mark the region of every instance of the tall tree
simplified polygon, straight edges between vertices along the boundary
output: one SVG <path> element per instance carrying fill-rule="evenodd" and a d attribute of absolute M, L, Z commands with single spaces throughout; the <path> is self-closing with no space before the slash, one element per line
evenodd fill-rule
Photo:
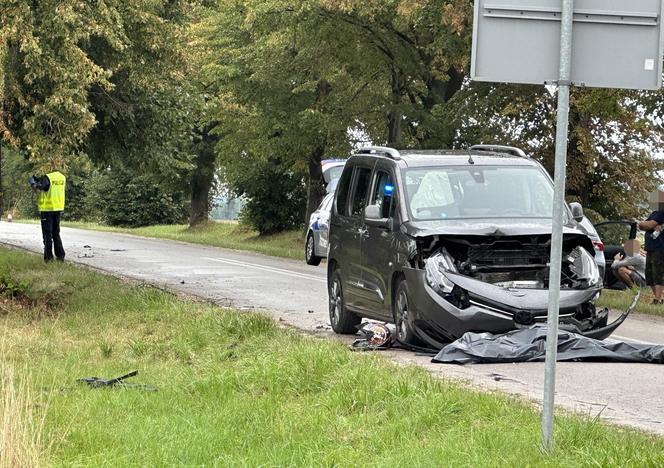
<path fill-rule="evenodd" d="M 87 99 L 87 90 L 95 84 L 105 89 L 112 88 L 108 78 L 111 73 L 92 61 L 83 49 L 81 43 L 88 41 L 93 35 L 103 37 L 110 41 L 116 40 L 113 25 L 113 16 L 96 10 L 87 3 L 71 1 L 42 1 L 0 0 L 0 40 L 5 51 L 2 65 L 5 84 L 3 91 L 4 113 L 0 122 L 3 138 L 19 145 L 34 160 L 47 167 L 60 166 L 77 150 L 96 122 Z"/>
<path fill-rule="evenodd" d="M 653 154 L 662 151 L 662 129 L 658 123 L 657 114 L 664 104 L 663 93 L 597 89 L 576 89 L 571 94 L 567 176 L 567 197 L 569 201 L 577 201 L 606 218 L 640 217 L 647 208 L 648 195 L 655 190 L 660 182 L 658 171 L 664 168 L 661 160 L 653 158 Z M 479 142 L 509 144 L 521 147 L 544 164 L 549 172 L 553 173 L 555 146 L 556 99 L 540 86 L 491 85 L 482 83 L 467 84 L 440 116 L 449 125 L 455 147 L 464 147 Z"/>
<path fill-rule="evenodd" d="M 352 35 L 363 44 L 361 49 L 363 57 L 371 57 L 383 71 L 377 78 L 385 83 L 389 94 L 384 102 L 375 102 L 374 106 L 384 108 L 385 130 L 380 129 L 382 123 L 367 119 L 372 136 L 392 146 L 430 148 L 450 145 L 451 141 L 441 138 L 443 126 L 436 116 L 439 111 L 462 87 L 469 58 L 472 18 L 472 4 L 466 0 L 394 0 L 382 2 L 366 2 L 355 0 L 340 2 L 330 0 L 322 2 L 331 20 L 351 25 Z"/>
<path fill-rule="evenodd" d="M 221 137 L 218 149 L 221 164 L 230 164 L 241 155 L 265 159 L 277 155 L 282 163 L 308 175 L 308 212 L 313 211 L 323 195 L 321 159 L 328 152 L 346 154 L 350 148 L 348 130 L 358 112 L 360 92 L 371 88 L 372 83 L 357 79 L 351 70 L 363 68 L 369 77 L 369 65 L 361 63 L 358 57 L 330 49 L 334 45 L 340 47 L 338 26 L 322 16 L 316 2 L 303 2 L 296 6 L 284 1 L 221 1 L 218 12 L 199 28 L 210 55 L 208 77 L 217 89 L 216 131 Z M 357 47 L 353 43 L 343 45 L 345 49 Z"/>
<path fill-rule="evenodd" d="M 192 155 L 191 133 L 199 102 L 198 93 L 186 77 L 191 67 L 186 53 L 187 37 L 185 33 L 191 8 L 199 2 L 182 0 L 106 0 L 102 2 L 0 0 L 0 37 L 6 53 L 2 62 L 5 79 L 3 96 L 4 110 L 0 124 L 0 132 L 34 163 L 36 170 L 66 167 L 79 154 L 84 154 L 100 167 L 124 168 L 135 174 L 153 174 L 151 180 L 165 191 L 179 190 L 188 186 Z"/>

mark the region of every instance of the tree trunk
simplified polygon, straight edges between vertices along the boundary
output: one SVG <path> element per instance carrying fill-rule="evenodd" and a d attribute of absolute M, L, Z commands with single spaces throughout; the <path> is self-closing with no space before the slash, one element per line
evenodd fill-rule
<path fill-rule="evenodd" d="M 324 145 L 318 145 L 311 151 L 308 162 L 308 182 L 307 205 L 305 217 L 305 230 L 307 227 L 312 213 L 317 209 L 325 194 L 321 161 L 325 150 Z"/>
<path fill-rule="evenodd" d="M 323 139 L 317 142 L 310 152 L 308 160 L 308 168 L 307 201 L 304 224 L 307 229 L 311 214 L 317 209 L 325 194 L 324 182 L 321 162 L 325 151 L 326 141 Z M 326 80 L 322 79 L 318 81 L 316 89 L 316 105 L 319 106 L 332 91 L 332 85 Z"/>
<path fill-rule="evenodd" d="M 391 74 L 391 108 L 387 113 L 387 146 L 398 148 L 400 145 L 401 140 L 403 115 L 400 109 L 401 101 L 404 90 L 399 68 L 393 67 Z"/>
<path fill-rule="evenodd" d="M 191 180 L 191 211 L 189 225 L 191 227 L 201 223 L 207 221 L 211 207 L 210 198 L 210 193 L 213 186 L 216 154 L 215 149 L 216 138 L 205 129 L 196 159 L 196 166 L 193 172 Z"/>

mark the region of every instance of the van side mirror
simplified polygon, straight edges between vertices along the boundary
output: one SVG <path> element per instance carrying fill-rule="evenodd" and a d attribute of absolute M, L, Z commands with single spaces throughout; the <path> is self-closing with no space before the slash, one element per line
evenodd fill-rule
<path fill-rule="evenodd" d="M 573 202 L 569 204 L 569 206 L 573 217 L 575 221 L 580 222 L 583 220 L 584 215 L 583 208 L 581 204 L 577 202 Z"/>
<path fill-rule="evenodd" d="M 388 228 L 390 224 L 389 219 L 381 217 L 381 207 L 377 205 L 370 205 L 364 208 L 364 220 L 367 225 Z"/>

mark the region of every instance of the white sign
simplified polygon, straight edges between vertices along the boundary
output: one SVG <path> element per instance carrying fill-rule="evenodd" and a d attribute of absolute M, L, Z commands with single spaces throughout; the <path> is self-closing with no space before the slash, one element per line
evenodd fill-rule
<path fill-rule="evenodd" d="M 575 0 L 574 7 L 572 62 L 572 83 L 592 87 L 641 89 L 657 89 L 661 88 L 664 43 L 662 33 L 663 0 Z M 476 0 L 471 71 L 471 79 L 481 81 L 538 84 L 552 83 L 558 80 L 560 50 L 561 0 Z"/>

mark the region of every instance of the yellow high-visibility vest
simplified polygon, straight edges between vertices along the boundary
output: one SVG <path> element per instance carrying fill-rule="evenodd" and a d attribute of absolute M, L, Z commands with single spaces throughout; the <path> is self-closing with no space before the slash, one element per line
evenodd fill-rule
<path fill-rule="evenodd" d="M 48 191 L 40 193 L 38 200 L 38 209 L 40 212 L 44 211 L 48 212 L 57 211 L 63 211 L 65 207 L 65 191 L 66 177 L 58 171 L 46 175 L 50 181 L 50 187 Z"/>

